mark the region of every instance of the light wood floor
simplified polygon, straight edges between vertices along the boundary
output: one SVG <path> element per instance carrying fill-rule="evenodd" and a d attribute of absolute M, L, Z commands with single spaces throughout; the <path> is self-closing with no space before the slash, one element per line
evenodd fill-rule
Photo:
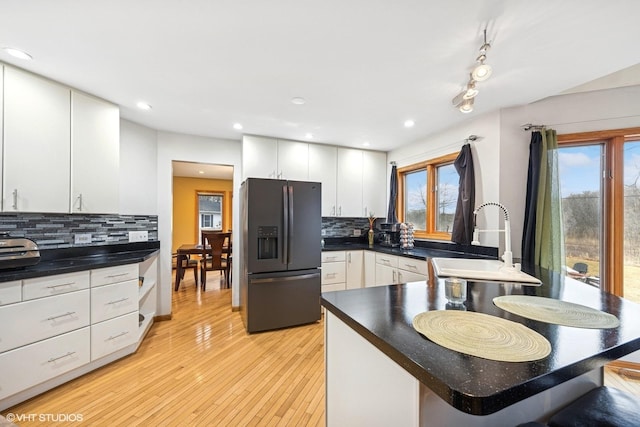
<path fill-rule="evenodd" d="M 251 335 L 246 334 L 239 313 L 231 311 L 231 290 L 216 290 L 212 283 L 204 293 L 195 290 L 193 279 L 188 271 L 186 280 L 174 295 L 172 320 L 156 323 L 136 353 L 3 412 L 22 414 L 82 414 L 83 422 L 75 425 L 107 426 L 217 426 L 274 425 L 304 426 L 325 425 L 324 398 L 323 323 Z M 640 374 L 629 370 L 606 369 L 605 384 L 640 396 Z M 51 425 L 35 421 L 21 426 Z"/>
<path fill-rule="evenodd" d="M 82 425 L 101 426 L 234 426 L 257 425 L 290 426 L 324 426 L 324 370 L 323 327 L 321 323 L 282 330 L 248 335 L 245 331 L 239 313 L 231 311 L 231 290 L 217 290 L 209 277 L 206 293 L 196 292 L 192 275 L 187 272 L 186 280 L 174 294 L 172 321 L 156 322 L 136 353 L 5 411 L 20 414 L 82 414 Z M 52 425 L 47 423 L 22 423 L 21 426 Z"/>

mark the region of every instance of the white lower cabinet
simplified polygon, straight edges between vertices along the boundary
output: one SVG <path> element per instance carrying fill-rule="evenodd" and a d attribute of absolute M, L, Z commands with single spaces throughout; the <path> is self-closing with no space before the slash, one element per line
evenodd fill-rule
<path fill-rule="evenodd" d="M 8 305 L 0 307 L 0 323 L 3 327 L 0 332 L 0 352 L 9 350 L 61 334 L 89 325 L 90 312 L 89 293 L 88 289 L 75 292 Z"/>
<path fill-rule="evenodd" d="M 93 324 L 135 311 L 138 311 L 138 280 L 130 280 L 123 282 L 99 287 L 91 289 L 91 323 Z"/>
<path fill-rule="evenodd" d="M 105 321 L 99 323 L 91 326 L 91 360 L 96 360 L 123 348 L 135 343 L 138 337 L 138 312 L 137 311 Z"/>
<path fill-rule="evenodd" d="M 90 362 L 90 327 L 86 327 L 49 339 L 41 341 L 0 354 L 0 400 L 16 393 L 34 386 L 86 364 Z"/>
<path fill-rule="evenodd" d="M 321 288 L 322 292 L 326 292 L 346 289 L 346 280 L 345 251 L 322 252 L 322 259 Z"/>
<path fill-rule="evenodd" d="M 0 330 L 0 411 L 8 408 L 55 386 L 106 364 L 133 352 L 151 326 L 156 308 L 157 254 L 138 264 L 131 264 L 16 281 L 0 283 L 0 325 L 4 325 Z M 138 314 L 144 312 L 145 320 L 140 323 Z"/>
<path fill-rule="evenodd" d="M 13 303 L 20 302 L 22 297 L 22 281 L 18 280 L 19 281 L 4 282 L 0 284 L 0 306 Z"/>
<path fill-rule="evenodd" d="M 376 253 L 375 276 L 374 286 L 378 286 L 428 280 L 428 268 L 427 261 L 412 258 Z"/>

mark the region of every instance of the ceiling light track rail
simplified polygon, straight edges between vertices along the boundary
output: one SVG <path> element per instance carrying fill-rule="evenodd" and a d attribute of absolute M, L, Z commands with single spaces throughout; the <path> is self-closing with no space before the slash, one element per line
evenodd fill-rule
<path fill-rule="evenodd" d="M 492 75 L 492 66 L 485 64 L 487 51 L 491 48 L 491 44 L 487 40 L 487 31 L 485 27 L 483 34 L 484 36 L 484 41 L 479 50 L 479 54 L 476 59 L 477 64 L 469 74 L 469 79 L 464 90 L 452 99 L 452 104 L 463 113 L 469 113 L 473 111 L 474 102 L 475 98 L 479 92 L 477 88 L 477 83 L 487 80 Z"/>

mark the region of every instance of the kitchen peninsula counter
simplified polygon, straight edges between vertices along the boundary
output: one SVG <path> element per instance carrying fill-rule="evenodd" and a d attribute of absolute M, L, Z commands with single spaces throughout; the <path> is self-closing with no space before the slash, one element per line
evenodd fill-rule
<path fill-rule="evenodd" d="M 546 337 L 552 345 L 551 355 L 534 362 L 499 362 L 466 355 L 440 346 L 420 335 L 412 326 L 412 318 L 420 312 L 449 309 L 444 295 L 444 279 L 433 277 L 429 281 L 326 293 L 322 294 L 322 305 L 326 308 L 327 418 L 329 427 L 341 417 L 343 423 L 349 419 L 362 421 L 362 415 L 374 425 L 383 425 L 387 420 L 401 418 L 409 425 L 456 425 L 460 423 L 471 425 L 512 425 L 537 419 L 542 420 L 563 405 L 602 383 L 602 367 L 607 363 L 640 349 L 640 306 L 583 283 L 546 270 L 528 271 L 543 281 L 541 286 L 491 282 L 468 282 L 466 309 L 508 319 L 523 324 Z M 621 326 L 613 329 L 584 329 L 549 324 L 526 319 L 499 309 L 492 302 L 496 296 L 518 294 L 542 296 L 580 304 L 613 314 L 620 319 Z M 362 404 L 347 405 L 340 402 L 346 394 L 363 393 L 357 398 Z"/>

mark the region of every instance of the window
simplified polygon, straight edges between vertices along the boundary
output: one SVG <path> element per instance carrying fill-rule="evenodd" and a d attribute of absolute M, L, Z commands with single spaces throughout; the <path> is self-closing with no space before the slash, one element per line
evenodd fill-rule
<path fill-rule="evenodd" d="M 200 239 L 202 229 L 203 230 L 213 230 L 217 231 L 222 230 L 222 216 L 223 196 L 219 194 L 202 193 L 198 193 L 198 222 L 199 226 L 198 235 L 198 239 Z"/>
<path fill-rule="evenodd" d="M 459 153 L 454 153 L 445 156 L 398 169 L 398 198 L 397 205 L 399 209 L 398 214 L 400 221 L 413 223 L 416 237 L 450 240 L 453 221 L 458 195 L 458 187 L 459 177 L 453 164 Z"/>
<path fill-rule="evenodd" d="M 604 290 L 640 303 L 640 209 L 640 128 L 607 131 L 583 133 L 558 136 L 559 148 L 560 183 L 561 187 L 566 261 L 569 273 L 595 286 L 601 286 Z"/>

